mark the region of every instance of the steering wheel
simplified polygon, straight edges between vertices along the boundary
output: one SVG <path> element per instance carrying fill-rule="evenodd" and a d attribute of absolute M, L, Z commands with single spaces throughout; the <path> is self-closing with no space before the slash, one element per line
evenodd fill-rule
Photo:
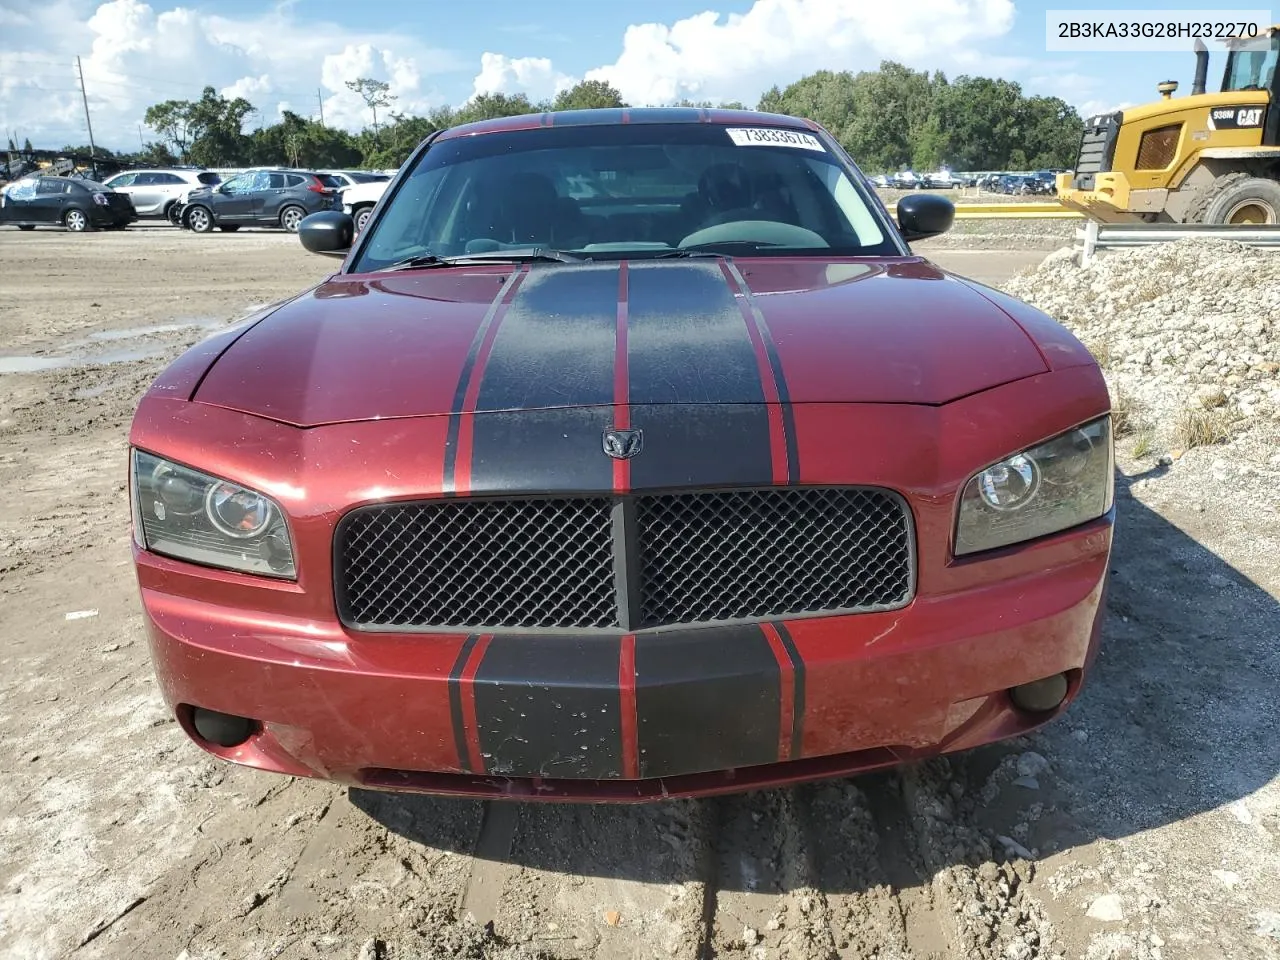
<path fill-rule="evenodd" d="M 762 246 L 782 246 L 812 248 L 825 248 L 830 246 L 820 234 L 802 227 L 775 221 L 755 220 L 738 220 L 705 227 L 683 238 L 677 246 L 681 248 L 727 242 L 756 243 Z"/>

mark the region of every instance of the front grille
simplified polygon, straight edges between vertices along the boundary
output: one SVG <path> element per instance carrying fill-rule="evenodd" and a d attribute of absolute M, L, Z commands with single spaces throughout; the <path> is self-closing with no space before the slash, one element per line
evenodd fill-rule
<path fill-rule="evenodd" d="M 379 630 L 633 630 L 673 625 L 763 619 L 810 614 L 891 609 L 908 603 L 914 588 L 913 536 L 909 512 L 901 498 L 885 489 L 841 488 L 785 488 L 609 497 L 441 500 L 360 508 L 342 519 L 335 538 L 335 583 L 339 614 L 348 627 Z"/>
<path fill-rule="evenodd" d="M 359 510 L 344 521 L 338 535 L 338 595 L 347 619 L 356 624 L 405 626 L 602 627 L 617 625 L 612 546 L 611 505 L 608 498 L 521 500 L 452 500 L 428 504 L 396 505 Z"/>
<path fill-rule="evenodd" d="M 1122 119 L 1121 113 L 1088 118 L 1083 134 L 1072 181 L 1073 187 L 1080 190 L 1093 190 L 1095 183 L 1095 173 L 1111 171 L 1114 158 L 1115 144 Z"/>

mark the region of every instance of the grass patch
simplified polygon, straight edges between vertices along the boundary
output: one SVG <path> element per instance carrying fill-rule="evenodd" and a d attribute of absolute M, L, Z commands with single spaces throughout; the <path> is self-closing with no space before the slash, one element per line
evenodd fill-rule
<path fill-rule="evenodd" d="M 1144 431 L 1138 435 L 1135 439 L 1132 451 L 1132 455 L 1137 459 L 1144 459 L 1150 456 L 1154 449 L 1153 439 L 1151 433 Z"/>
<path fill-rule="evenodd" d="M 1174 427 L 1174 436 L 1176 444 L 1185 449 L 1222 443 L 1231 437 L 1231 418 L 1224 409 L 1187 409 L 1181 413 Z"/>
<path fill-rule="evenodd" d="M 1111 393 L 1111 422 L 1113 434 L 1117 438 L 1126 436 L 1136 429 L 1138 417 L 1138 404 L 1129 394 L 1113 386 Z"/>
<path fill-rule="evenodd" d="M 1094 358 L 1100 367 L 1104 368 L 1108 368 L 1111 364 L 1113 358 L 1109 341 L 1102 339 L 1095 339 L 1084 343 L 1085 347 Z"/>

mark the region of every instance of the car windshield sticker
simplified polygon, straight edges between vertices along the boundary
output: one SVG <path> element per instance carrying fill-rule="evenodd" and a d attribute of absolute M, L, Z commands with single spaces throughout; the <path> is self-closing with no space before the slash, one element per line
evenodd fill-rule
<path fill-rule="evenodd" d="M 783 146 L 825 152 L 825 149 L 817 138 L 809 134 L 791 130 L 764 128 L 726 128 L 731 139 L 737 146 Z"/>

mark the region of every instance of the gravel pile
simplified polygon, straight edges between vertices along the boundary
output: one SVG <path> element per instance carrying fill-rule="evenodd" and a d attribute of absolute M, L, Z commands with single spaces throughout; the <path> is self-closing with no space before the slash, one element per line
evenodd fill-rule
<path fill-rule="evenodd" d="M 1280 461 L 1261 441 L 1273 437 L 1280 422 L 1280 256 L 1231 241 L 1187 240 L 1105 253 L 1083 268 L 1076 265 L 1074 252 L 1067 248 L 1050 255 L 1039 267 L 1011 279 L 1004 289 L 1059 319 L 1088 346 L 1104 369 L 1117 406 L 1124 408 L 1130 431 L 1170 450 L 1251 437 L 1264 460 Z"/>

